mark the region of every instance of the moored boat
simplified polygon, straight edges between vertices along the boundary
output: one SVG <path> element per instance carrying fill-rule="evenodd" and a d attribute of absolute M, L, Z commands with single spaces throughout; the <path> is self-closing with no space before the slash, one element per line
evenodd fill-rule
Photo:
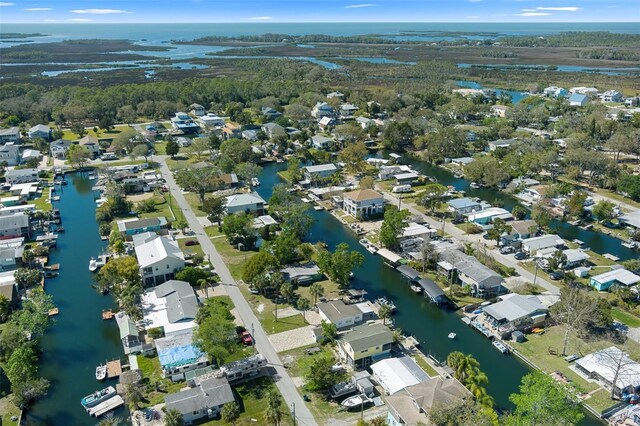
<path fill-rule="evenodd" d="M 500 342 L 496 340 L 494 341 L 493 341 L 492 345 L 502 353 L 504 354 L 508 354 L 509 353 L 509 349 L 503 344 Z"/>
<path fill-rule="evenodd" d="M 111 398 L 117 394 L 115 389 L 112 385 L 108 387 L 103 389 L 95 392 L 89 395 L 88 395 L 81 399 L 81 405 L 87 409 L 96 405 Z"/>
<path fill-rule="evenodd" d="M 455 339 L 457 335 L 455 335 L 457 334 L 452 332 L 448 334 L 448 338 L 451 339 Z"/>
<path fill-rule="evenodd" d="M 475 182 L 471 182 L 470 184 L 470 188 L 476 189 L 480 188 L 480 184 L 479 184 Z"/>
<path fill-rule="evenodd" d="M 98 268 L 96 259 L 93 257 L 90 258 L 89 267 L 89 271 L 91 272 L 95 272 Z"/>
<path fill-rule="evenodd" d="M 389 307 L 391 311 L 391 312 L 395 312 L 396 308 L 395 304 L 391 301 L 387 299 L 385 298 L 387 297 L 381 297 L 377 299 L 376 298 L 376 302 L 380 307 L 385 305 Z"/>
<path fill-rule="evenodd" d="M 96 380 L 101 381 L 105 380 L 107 375 L 107 368 L 106 364 L 104 365 L 101 364 L 96 367 L 95 377 L 96 375 Z"/>
<path fill-rule="evenodd" d="M 251 179 L 251 185 L 254 187 L 260 186 L 260 182 L 258 178 L 255 177 Z"/>

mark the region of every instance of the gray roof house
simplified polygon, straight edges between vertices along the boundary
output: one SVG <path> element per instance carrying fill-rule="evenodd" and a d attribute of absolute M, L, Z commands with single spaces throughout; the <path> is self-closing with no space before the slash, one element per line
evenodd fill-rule
<path fill-rule="evenodd" d="M 170 280 L 158 286 L 154 290 L 157 298 L 165 298 L 166 304 L 167 317 L 170 323 L 174 323 L 189 320 L 195 319 L 198 309 L 198 299 L 189 283 L 184 281 Z"/>
<path fill-rule="evenodd" d="M 46 140 L 49 140 L 51 136 L 51 130 L 48 126 L 41 124 L 37 124 L 29 129 L 27 133 L 29 138 L 32 139 L 40 137 Z"/>
<path fill-rule="evenodd" d="M 509 331 L 543 323 L 547 316 L 548 308 L 541 304 L 539 300 L 536 296 L 530 295 L 525 296 L 514 293 L 500 296 L 501 301 L 485 307 L 484 310 L 484 316 L 488 321 L 500 330 Z"/>
<path fill-rule="evenodd" d="M 364 324 L 355 327 L 338 341 L 338 348 L 341 359 L 354 369 L 363 369 L 368 367 L 374 362 L 389 356 L 390 351 L 393 343 L 393 335 L 390 329 L 386 326 L 380 323 Z"/>
<path fill-rule="evenodd" d="M 51 156 L 57 158 L 61 159 L 65 159 L 67 151 L 73 143 L 71 140 L 62 139 L 58 139 L 58 140 L 51 142 L 49 148 Z"/>
<path fill-rule="evenodd" d="M 322 135 L 313 135 L 311 138 L 311 144 L 314 148 L 319 149 L 328 149 L 333 142 L 333 139 Z"/>
<path fill-rule="evenodd" d="M 311 181 L 315 178 L 325 178 L 330 176 L 335 173 L 339 169 L 332 163 L 317 165 L 303 167 L 305 178 Z"/>
<path fill-rule="evenodd" d="M 561 247 L 565 245 L 564 240 L 557 235 L 553 234 L 550 234 L 537 237 L 529 238 L 522 240 L 522 249 L 531 255 L 534 255 L 540 250 L 553 247 Z"/>
<path fill-rule="evenodd" d="M 456 215 L 462 215 L 476 211 L 480 211 L 483 210 L 483 205 L 478 201 L 476 201 L 470 198 L 465 197 L 463 198 L 459 198 L 453 199 L 447 202 L 448 207 L 449 211 L 450 211 Z"/>
<path fill-rule="evenodd" d="M 270 123 L 266 123 L 261 126 L 261 130 L 270 138 L 272 138 L 279 135 L 283 135 L 287 134 L 285 128 L 276 123 L 272 122 L 268 122 Z"/>
<path fill-rule="evenodd" d="M 314 263 L 309 263 L 307 264 L 286 266 L 282 271 L 284 280 L 294 282 L 301 285 L 308 285 L 322 278 L 323 274 L 320 272 L 320 268 Z"/>
<path fill-rule="evenodd" d="M 8 170 L 5 174 L 5 179 L 7 183 L 12 185 L 17 184 L 24 183 L 39 182 L 39 173 L 38 169 L 34 168 L 30 168 L 28 169 L 20 169 Z"/>
<path fill-rule="evenodd" d="M 472 290 L 472 294 L 478 297 L 490 297 L 499 293 L 502 283 L 502 277 L 494 271 L 481 263 L 474 257 L 465 254 L 461 251 L 453 249 L 454 250 L 447 250 L 441 253 L 441 261 L 438 265 L 440 269 L 445 271 L 450 278 L 455 278 L 464 285 L 470 286 Z"/>
<path fill-rule="evenodd" d="M 9 127 L 11 128 L 4 129 L 0 129 L 0 143 L 17 142 L 19 141 L 20 137 L 20 132 L 18 127 Z"/>
<path fill-rule="evenodd" d="M 7 142 L 4 146 L 0 147 L 0 162 L 6 161 L 9 166 L 17 166 L 20 162 L 20 158 L 19 147 L 13 142 Z"/>
<path fill-rule="evenodd" d="M 235 397 L 227 379 L 223 377 L 219 378 L 212 377 L 202 381 L 198 386 L 167 395 L 165 401 L 167 410 L 176 410 L 182 415 L 184 422 L 188 424 L 199 419 L 205 418 L 213 418 L 218 416 L 224 404 L 235 401 Z"/>
<path fill-rule="evenodd" d="M 494 151 L 499 148 L 507 148 L 517 142 L 517 140 L 515 139 L 500 139 L 498 140 L 489 142 L 488 145 L 488 150 L 490 151 Z"/>
<path fill-rule="evenodd" d="M 329 323 L 335 324 L 338 329 L 342 329 L 352 327 L 362 322 L 363 320 L 363 312 L 354 304 L 346 304 L 341 300 L 331 300 L 333 301 L 322 302 L 317 304 L 317 308 L 321 319 Z"/>
<path fill-rule="evenodd" d="M 245 212 L 254 213 L 258 215 L 263 215 L 264 209 L 265 201 L 257 192 L 253 192 L 247 193 L 233 195 L 226 198 L 226 202 L 225 209 L 227 214 L 232 214 L 240 212 Z"/>

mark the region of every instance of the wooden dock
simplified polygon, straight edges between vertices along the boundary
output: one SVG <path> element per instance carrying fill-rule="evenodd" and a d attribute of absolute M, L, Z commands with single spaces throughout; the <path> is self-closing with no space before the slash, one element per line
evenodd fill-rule
<path fill-rule="evenodd" d="M 105 320 L 109 320 L 114 318 L 115 314 L 111 309 L 106 309 L 102 311 L 102 319 Z"/>
<path fill-rule="evenodd" d="M 615 262 L 619 260 L 619 258 L 615 256 L 614 255 L 609 253 L 606 253 L 602 255 L 602 256 L 610 260 Z"/>
<path fill-rule="evenodd" d="M 52 308 L 48 313 L 49 316 L 55 316 L 59 314 L 59 308 L 55 307 L 57 308 Z"/>
<path fill-rule="evenodd" d="M 115 396 L 99 404 L 94 407 L 89 408 L 87 411 L 91 416 L 99 417 L 123 405 L 124 405 L 124 399 L 119 395 L 115 395 Z"/>
<path fill-rule="evenodd" d="M 107 378 L 109 379 L 119 377 L 122 373 L 122 367 L 121 362 L 118 358 L 118 360 L 108 361 L 107 364 Z"/>

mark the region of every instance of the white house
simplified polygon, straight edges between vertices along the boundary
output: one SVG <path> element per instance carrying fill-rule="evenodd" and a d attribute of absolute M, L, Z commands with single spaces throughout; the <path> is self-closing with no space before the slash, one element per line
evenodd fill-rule
<path fill-rule="evenodd" d="M 66 154 L 69 148 L 73 143 L 71 140 L 60 139 L 50 143 L 50 155 L 55 158 L 62 159 L 66 159 Z"/>
<path fill-rule="evenodd" d="M 195 103 L 194 103 L 189 106 L 191 110 L 191 114 L 197 117 L 200 117 L 204 116 L 206 112 L 205 107 L 199 104 Z"/>
<path fill-rule="evenodd" d="M 640 385 L 640 364 L 633 360 L 625 353 L 615 346 L 612 346 L 603 350 L 591 353 L 579 359 L 575 363 L 575 367 L 577 371 L 591 379 L 595 379 L 610 389 L 613 387 L 616 395 L 620 396 L 623 390 L 629 387 L 638 388 Z"/>
<path fill-rule="evenodd" d="M 343 209 L 346 213 L 355 218 L 362 219 L 381 214 L 384 212 L 384 197 L 379 193 L 371 189 L 361 189 L 349 192 L 343 194 Z"/>
<path fill-rule="evenodd" d="M 324 150 L 328 149 L 334 143 L 333 139 L 322 135 L 315 135 L 311 137 L 311 143 L 312 147 L 317 149 Z"/>
<path fill-rule="evenodd" d="M 311 116 L 319 120 L 320 119 L 326 116 L 333 117 L 336 115 L 335 109 L 332 106 L 325 102 L 318 102 L 313 108 L 311 112 Z"/>
<path fill-rule="evenodd" d="M 0 147 L 0 162 L 5 162 L 10 166 L 15 166 L 20 164 L 20 158 L 19 147 L 13 142 L 7 142 L 4 146 Z"/>
<path fill-rule="evenodd" d="M 336 119 L 330 116 L 325 116 L 318 120 L 318 124 L 321 131 L 325 131 L 336 124 Z"/>
<path fill-rule="evenodd" d="M 466 197 L 460 198 L 453 199 L 447 202 L 448 208 L 449 211 L 458 216 L 466 214 L 483 210 L 484 205 L 480 202 Z"/>
<path fill-rule="evenodd" d="M 19 142 L 20 136 L 20 132 L 18 127 L 9 127 L 11 128 L 4 129 L 0 129 L 0 143 L 17 142 L 15 143 Z"/>
<path fill-rule="evenodd" d="M 13 185 L 23 183 L 39 182 L 39 171 L 35 168 L 30 169 L 20 169 L 8 170 L 5 174 L 5 179 L 7 184 Z"/>
<path fill-rule="evenodd" d="M 227 214 L 232 214 L 240 212 L 254 213 L 259 216 L 263 215 L 264 209 L 265 201 L 257 192 L 252 192 L 250 193 L 236 194 L 226 198 L 225 210 Z"/>
<path fill-rule="evenodd" d="M 327 94 L 326 97 L 329 99 L 336 98 L 343 99 L 345 95 L 341 92 L 337 91 Z"/>
<path fill-rule="evenodd" d="M 331 301 L 318 303 L 317 308 L 321 319 L 329 323 L 335 324 L 338 329 L 350 328 L 363 322 L 363 312 L 354 304 L 346 304 L 341 300 L 333 300 Z"/>
<path fill-rule="evenodd" d="M 350 104 L 346 103 L 348 104 L 343 104 L 339 106 L 340 114 L 340 118 L 344 120 L 345 119 L 349 119 L 353 118 L 353 115 L 359 108 L 354 105 Z"/>
<path fill-rule="evenodd" d="M 602 102 L 621 102 L 623 97 L 621 93 L 615 90 L 608 90 L 601 94 L 600 98 Z"/>
<path fill-rule="evenodd" d="M 42 138 L 48 141 L 51 136 L 51 130 L 47 125 L 39 124 L 32 127 L 28 130 L 27 134 L 30 139 Z"/>
<path fill-rule="evenodd" d="M 311 166 L 307 166 L 303 168 L 305 177 L 306 180 L 312 181 L 319 178 L 326 178 L 334 174 L 338 170 L 334 163 L 327 163 L 329 164 L 315 165 Z"/>
<path fill-rule="evenodd" d="M 224 405 L 235 401 L 235 397 L 227 379 L 223 377 L 220 378 L 209 376 L 202 380 L 198 380 L 198 384 L 194 387 L 183 389 L 175 393 L 165 396 L 165 405 L 167 410 L 174 410 L 180 413 L 185 424 L 191 424 L 195 421 L 201 419 L 218 417 Z"/>
<path fill-rule="evenodd" d="M 140 272 L 142 279 L 144 285 L 158 285 L 175 278 L 175 274 L 185 266 L 185 261 L 184 256 L 177 242 L 164 236 L 156 236 L 155 238 L 143 240 L 135 246 L 135 252 L 140 268 Z"/>
<path fill-rule="evenodd" d="M 504 105 L 494 105 L 489 108 L 492 114 L 492 115 L 503 118 L 507 116 L 506 115 L 509 109 L 510 108 Z"/>
<path fill-rule="evenodd" d="M 211 113 L 208 114 L 200 117 L 199 116 L 199 120 L 206 128 L 222 127 L 226 124 L 224 118 L 220 117 L 215 114 Z"/>
<path fill-rule="evenodd" d="M 565 245 L 564 240 L 557 235 L 553 234 L 549 234 L 541 236 L 530 238 L 522 240 L 522 250 L 532 255 L 534 255 L 540 250 L 548 248 L 557 248 Z"/>

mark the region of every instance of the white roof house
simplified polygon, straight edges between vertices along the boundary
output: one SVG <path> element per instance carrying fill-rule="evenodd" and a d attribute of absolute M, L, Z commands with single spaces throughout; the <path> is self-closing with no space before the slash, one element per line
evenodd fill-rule
<path fill-rule="evenodd" d="M 484 315 L 496 324 L 496 326 L 516 326 L 538 323 L 546 317 L 548 310 L 539 300 L 536 296 L 529 295 L 525 296 L 514 293 L 500 296 L 501 301 L 485 307 L 484 310 Z"/>
<path fill-rule="evenodd" d="M 46 139 L 50 138 L 51 130 L 48 126 L 41 124 L 37 124 L 29 129 L 27 133 L 29 138 L 31 139 L 39 137 Z"/>
<path fill-rule="evenodd" d="M 228 214 L 247 211 L 252 212 L 257 212 L 259 215 L 263 212 L 265 201 L 259 194 L 255 192 L 250 193 L 236 194 L 226 198 L 226 202 L 225 209 Z"/>
<path fill-rule="evenodd" d="M 576 369 L 580 372 L 605 383 L 610 388 L 615 380 L 615 385 L 616 393 L 629 386 L 636 388 L 640 385 L 640 364 L 631 359 L 628 355 L 615 346 L 610 347 L 587 355 L 579 359 L 575 363 Z"/>
<path fill-rule="evenodd" d="M 550 234 L 537 237 L 529 238 L 522 241 L 522 245 L 523 249 L 531 254 L 535 254 L 539 250 L 552 247 L 562 246 L 565 244 L 564 240 L 557 235 L 553 234 Z"/>
<path fill-rule="evenodd" d="M 496 207 L 490 207 L 492 208 L 485 209 L 478 212 L 468 213 L 467 216 L 468 220 L 474 222 L 483 224 L 488 223 L 495 219 L 512 220 L 513 218 L 512 214 L 508 211 L 502 208 Z"/>
<path fill-rule="evenodd" d="M 632 213 L 628 213 L 618 217 L 618 220 L 626 225 L 633 227 L 637 229 L 640 229 L 640 212 L 634 212 Z"/>
<path fill-rule="evenodd" d="M 135 252 L 140 268 L 142 278 L 145 285 L 154 284 L 160 284 L 174 278 L 177 271 L 184 268 L 185 262 L 184 256 L 177 242 L 166 237 L 162 236 L 158 236 L 135 246 Z"/>
<path fill-rule="evenodd" d="M 600 283 L 605 283 L 616 282 L 626 286 L 631 286 L 637 284 L 640 280 L 640 276 L 639 276 L 628 270 L 623 268 L 618 268 L 592 277 L 591 280 Z"/>
<path fill-rule="evenodd" d="M 305 174 L 312 175 L 328 176 L 328 175 L 332 174 L 338 170 L 334 163 L 329 163 L 327 164 L 316 165 L 308 166 L 304 167 Z"/>
<path fill-rule="evenodd" d="M 404 389 L 409 386 L 415 385 L 431 379 L 410 357 L 404 356 L 397 358 L 391 358 L 382 360 L 375 363 L 370 367 L 373 373 L 374 378 L 385 390 L 387 394 L 392 395 Z"/>
<path fill-rule="evenodd" d="M 165 335 L 179 331 L 192 329 L 195 325 L 195 319 L 198 309 L 198 299 L 192 287 L 187 282 L 174 280 L 170 280 L 146 292 L 141 295 L 141 304 L 144 318 L 143 322 L 146 330 L 160 327 L 164 328 Z"/>

